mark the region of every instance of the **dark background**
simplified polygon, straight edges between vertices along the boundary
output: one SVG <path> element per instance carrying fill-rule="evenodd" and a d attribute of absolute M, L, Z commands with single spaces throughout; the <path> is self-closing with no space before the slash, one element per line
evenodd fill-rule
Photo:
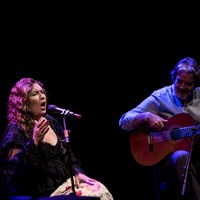
<path fill-rule="evenodd" d="M 49 103 L 68 109 L 82 115 L 82 119 L 66 118 L 68 128 L 71 130 L 70 139 L 72 147 L 81 161 L 86 174 L 100 181 L 106 185 L 113 195 L 115 200 L 122 200 L 133 199 L 137 196 L 155 198 L 151 169 L 138 165 L 131 155 L 129 141 L 129 135 L 118 128 L 118 121 L 122 114 L 138 104 L 154 90 L 167 85 L 171 84 L 170 72 L 177 61 L 186 56 L 194 57 L 200 62 L 199 38 L 197 29 L 200 22 L 196 23 L 195 6 L 192 7 L 193 11 L 189 16 L 182 14 L 190 7 L 172 7 L 166 10 L 162 5 L 159 9 L 149 9 L 149 5 L 142 6 L 118 5 L 93 5 L 89 8 L 81 5 L 65 7 L 50 5 L 34 5 L 16 9 L 15 5 L 6 7 L 7 11 L 3 17 L 2 36 L 1 40 L 2 44 L 0 83 L 0 133 L 2 134 L 6 126 L 6 104 L 10 90 L 16 81 L 23 77 L 32 77 L 43 82 L 49 94 Z M 62 122 L 61 116 L 55 114 L 56 118 Z"/>

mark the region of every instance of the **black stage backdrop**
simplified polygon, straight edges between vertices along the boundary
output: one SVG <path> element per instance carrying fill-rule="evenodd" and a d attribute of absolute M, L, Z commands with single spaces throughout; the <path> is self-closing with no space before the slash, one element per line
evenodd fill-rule
<path fill-rule="evenodd" d="M 81 160 L 83 169 L 87 175 L 103 182 L 113 194 L 115 200 L 124 200 L 133 199 L 137 197 L 155 197 L 151 169 L 138 165 L 131 155 L 129 141 L 129 135 L 120 130 L 118 126 L 119 119 L 123 113 L 135 106 L 154 90 L 167 85 L 171 84 L 170 72 L 176 62 L 186 56 L 194 57 L 200 62 L 199 40 L 187 35 L 184 39 L 181 27 L 185 22 L 179 23 L 172 27 L 167 23 L 160 25 L 158 21 L 154 24 L 147 18 L 144 24 L 118 17 L 111 16 L 107 19 L 99 17 L 94 19 L 90 16 L 76 20 L 70 28 L 57 21 L 59 25 L 53 20 L 47 24 L 41 21 L 39 26 L 35 27 L 34 19 L 26 23 L 19 24 L 17 20 L 12 18 L 10 27 L 6 24 L 9 30 L 4 32 L 5 39 L 3 43 L 0 79 L 0 134 L 2 134 L 6 126 L 6 104 L 11 87 L 22 77 L 32 77 L 43 82 L 48 92 L 49 98 L 49 103 L 54 104 L 59 107 L 68 109 L 82 115 L 81 119 L 66 117 L 67 127 L 71 130 L 70 139 L 71 145 L 77 156 Z M 62 123 L 62 116 L 54 114 L 57 119 Z M 20 20 L 25 18 L 20 15 Z"/>

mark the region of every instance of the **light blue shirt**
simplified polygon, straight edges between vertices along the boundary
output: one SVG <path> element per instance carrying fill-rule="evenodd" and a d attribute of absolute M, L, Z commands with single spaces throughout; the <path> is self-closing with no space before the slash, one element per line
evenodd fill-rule
<path fill-rule="evenodd" d="M 136 115 L 139 113 L 147 112 L 148 111 L 156 114 L 164 118 L 168 119 L 174 116 L 179 113 L 185 112 L 192 116 L 194 119 L 200 123 L 200 87 L 195 88 L 193 92 L 193 99 L 188 103 L 184 105 L 183 106 L 177 97 L 176 97 L 175 93 L 174 84 L 172 84 L 172 85 L 164 87 L 155 91 L 138 105 L 134 108 L 130 110 L 122 115 L 119 121 L 119 125 L 122 129 L 127 130 L 131 130 L 135 128 L 133 125 L 133 121 Z"/>

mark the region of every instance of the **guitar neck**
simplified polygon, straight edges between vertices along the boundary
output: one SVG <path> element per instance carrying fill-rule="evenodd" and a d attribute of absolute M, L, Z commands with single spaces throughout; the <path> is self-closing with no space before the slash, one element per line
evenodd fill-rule
<path fill-rule="evenodd" d="M 196 135 L 200 134 L 200 125 L 196 125 L 198 126 L 191 126 L 179 128 L 174 129 L 160 132 L 150 132 L 150 137 L 158 137 L 156 138 L 161 137 L 163 142 L 164 139 L 164 141 L 171 140 L 177 140 L 182 138 L 191 137 L 195 135 Z"/>

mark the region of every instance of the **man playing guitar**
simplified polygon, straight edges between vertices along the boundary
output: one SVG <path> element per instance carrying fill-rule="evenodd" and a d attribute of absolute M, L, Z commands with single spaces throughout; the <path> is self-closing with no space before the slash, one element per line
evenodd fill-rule
<path fill-rule="evenodd" d="M 122 115 L 119 121 L 119 126 L 124 130 L 130 132 L 130 142 L 131 152 L 135 160 L 140 164 L 146 166 L 154 165 L 158 163 L 163 174 L 164 174 L 166 183 L 175 191 L 173 198 L 178 199 L 182 196 L 189 200 L 200 200 L 200 170 L 195 163 L 199 163 L 196 159 L 200 159 L 200 156 L 190 162 L 190 169 L 188 174 L 190 182 L 183 194 L 183 186 L 185 179 L 187 162 L 190 160 L 190 151 L 193 145 L 199 149 L 200 145 L 196 142 L 199 137 L 200 111 L 200 89 L 199 85 L 200 75 L 200 66 L 194 58 L 189 57 L 185 57 L 177 63 L 171 73 L 173 84 L 164 87 L 155 91 L 138 105 Z"/>

